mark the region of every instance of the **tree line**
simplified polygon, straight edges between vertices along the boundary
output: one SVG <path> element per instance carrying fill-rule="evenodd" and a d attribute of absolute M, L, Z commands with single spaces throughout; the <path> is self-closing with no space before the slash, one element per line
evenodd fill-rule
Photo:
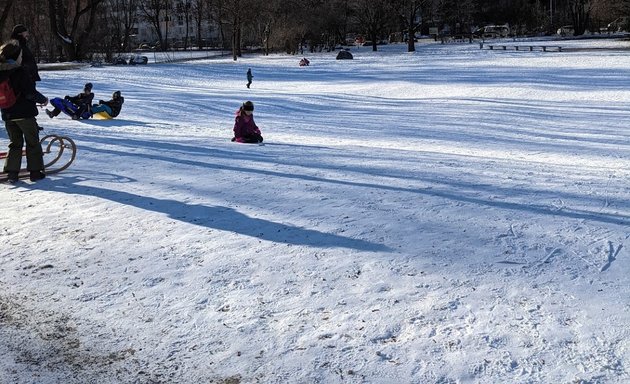
<path fill-rule="evenodd" d="M 333 49 L 358 35 L 371 42 L 374 51 L 381 40 L 394 39 L 407 42 L 408 51 L 415 51 L 414 36 L 435 32 L 447 34 L 470 34 L 475 27 L 491 24 L 509 24 L 513 35 L 531 35 L 550 34 L 561 25 L 572 25 L 577 36 L 589 31 L 601 31 L 610 21 L 630 15 L 630 0 L 264 0 L 0 0 L 0 29 L 5 40 L 15 24 L 25 24 L 31 35 L 31 48 L 39 59 L 47 61 L 68 60 L 88 60 L 95 54 L 104 54 L 109 58 L 120 52 L 128 52 L 136 47 L 132 37 L 139 21 L 150 25 L 157 39 L 159 51 L 171 49 L 167 20 L 177 19 L 185 22 L 187 32 L 183 39 L 184 48 L 192 47 L 194 40 L 196 49 L 203 49 L 209 33 L 219 37 L 211 44 L 231 51 L 235 60 L 242 55 L 244 47 L 257 47 L 265 52 L 283 51 L 294 53 L 299 49 Z M 196 36 L 187 35 L 193 24 Z"/>

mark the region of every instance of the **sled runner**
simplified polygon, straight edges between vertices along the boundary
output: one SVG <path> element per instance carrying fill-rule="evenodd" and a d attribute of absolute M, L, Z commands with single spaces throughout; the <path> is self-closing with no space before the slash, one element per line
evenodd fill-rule
<path fill-rule="evenodd" d="M 73 140 L 65 136 L 51 134 L 43 137 L 40 141 L 44 155 L 44 171 L 47 175 L 60 172 L 68 168 L 72 163 L 76 157 L 77 148 Z M 21 169 L 18 178 L 28 178 L 30 173 L 25 169 Z M 8 179 L 8 173 L 1 172 L 0 175 L 0 182 L 6 182 Z M 7 152 L 0 152 L 0 159 L 7 158 Z M 25 155 L 25 149 L 21 154 Z"/>

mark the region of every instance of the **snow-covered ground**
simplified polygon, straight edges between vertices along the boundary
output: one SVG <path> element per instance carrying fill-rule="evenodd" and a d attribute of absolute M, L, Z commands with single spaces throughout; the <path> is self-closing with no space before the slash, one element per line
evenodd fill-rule
<path fill-rule="evenodd" d="M 410 55 L 403 45 L 386 46 L 374 54 L 368 47 L 353 48 L 354 61 L 335 61 L 335 53 L 308 54 L 311 67 L 298 67 L 299 56 L 249 56 L 234 63 L 229 57 L 188 63 L 43 72 L 40 90 L 50 97 L 78 93 L 89 80 L 99 100 L 120 89 L 126 99 L 121 117 L 110 121 L 38 118 L 46 132 L 66 135 L 76 140 L 79 155 L 70 169 L 41 181 L 0 185 L 0 383 L 628 383 L 630 375 L 630 53 L 620 50 L 584 50 L 558 53 L 480 50 L 478 44 L 422 44 Z M 267 143 L 263 146 L 230 143 L 234 112 L 245 99 L 256 103 L 255 116 Z M 590 40 L 564 43 L 579 47 L 628 46 L 628 42 Z M 251 90 L 245 87 L 247 67 L 255 74 Z"/>

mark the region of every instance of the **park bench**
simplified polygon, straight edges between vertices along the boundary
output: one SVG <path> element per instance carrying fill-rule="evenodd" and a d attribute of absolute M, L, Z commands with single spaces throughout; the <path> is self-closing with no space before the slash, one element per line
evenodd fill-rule
<path fill-rule="evenodd" d="M 537 46 L 533 45 L 505 45 L 489 44 L 487 46 L 489 50 L 493 50 L 498 49 L 504 50 L 513 49 L 517 51 L 523 50 L 528 51 L 537 51 L 537 50 L 545 52 L 552 51 L 562 52 L 562 47 L 553 45 L 541 45 Z M 483 49 L 484 47 L 483 43 L 480 43 L 480 48 Z"/>

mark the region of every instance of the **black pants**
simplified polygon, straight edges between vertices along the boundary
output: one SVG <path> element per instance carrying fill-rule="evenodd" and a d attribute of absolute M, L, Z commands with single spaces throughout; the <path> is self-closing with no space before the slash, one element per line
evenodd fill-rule
<path fill-rule="evenodd" d="M 21 167 L 22 155 L 22 150 L 25 143 L 26 145 L 26 150 L 27 170 L 34 171 L 44 170 L 43 153 L 39 139 L 39 129 L 36 120 L 33 116 L 32 118 L 5 121 L 6 130 L 10 141 L 8 155 L 5 161 L 4 168 L 4 172 L 19 172 Z"/>

